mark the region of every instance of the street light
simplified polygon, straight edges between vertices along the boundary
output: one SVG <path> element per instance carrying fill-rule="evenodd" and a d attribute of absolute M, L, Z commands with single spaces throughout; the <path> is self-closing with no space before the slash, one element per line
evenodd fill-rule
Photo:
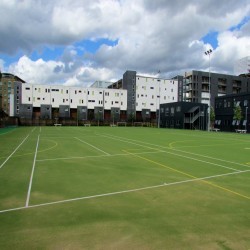
<path fill-rule="evenodd" d="M 159 99 L 159 103 L 158 112 L 159 110 L 158 115 L 158 128 L 160 128 L 160 80 L 159 83 L 159 95 L 157 99 Z"/>
<path fill-rule="evenodd" d="M 210 48 L 208 51 L 204 52 L 206 56 L 207 54 L 209 57 L 209 81 L 208 86 L 209 84 L 208 88 L 209 94 L 209 99 L 208 114 L 208 132 L 210 129 L 210 111 L 211 101 L 210 86 L 211 82 L 210 81 L 210 56 L 212 52 L 212 51 Z"/>
<path fill-rule="evenodd" d="M 246 107 L 245 120 L 246 118 L 245 129 L 247 133 L 247 113 L 248 107 Z"/>

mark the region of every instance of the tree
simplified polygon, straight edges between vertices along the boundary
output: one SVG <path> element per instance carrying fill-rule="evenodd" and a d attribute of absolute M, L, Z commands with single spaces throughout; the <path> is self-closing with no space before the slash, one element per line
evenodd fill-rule
<path fill-rule="evenodd" d="M 214 109 L 211 105 L 210 112 L 210 121 L 211 127 L 214 127 L 215 115 Z"/>
<path fill-rule="evenodd" d="M 233 119 L 239 121 L 238 124 L 239 126 L 240 124 L 240 122 L 242 119 L 243 118 L 242 111 L 241 107 L 238 105 L 239 106 L 235 106 L 234 109 L 234 114 Z"/>

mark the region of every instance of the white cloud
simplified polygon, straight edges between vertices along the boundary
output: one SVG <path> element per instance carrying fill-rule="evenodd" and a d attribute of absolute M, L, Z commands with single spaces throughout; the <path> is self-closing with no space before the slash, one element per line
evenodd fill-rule
<path fill-rule="evenodd" d="M 65 62 L 59 61 L 45 61 L 41 59 L 33 61 L 26 56 L 22 56 L 18 62 L 10 66 L 10 72 L 18 76 L 23 79 L 27 82 L 35 84 L 63 84 L 69 86 L 87 86 L 95 82 L 97 79 L 100 80 L 114 79 L 115 76 L 113 71 L 109 69 L 103 68 L 94 68 L 90 66 L 83 65 L 79 67 L 77 67 L 70 71 L 64 70 L 68 67 L 72 66 L 75 62 L 71 62 L 66 65 Z"/>
<path fill-rule="evenodd" d="M 250 4 L 248 0 L 202 0 L 180 0 L 176 1 L 168 0 L 124 0 L 120 1 L 116 0 L 56 0 L 52 1 L 48 0 L 2 0 L 0 4 L 0 14 L 1 18 L 0 29 L 0 53 L 7 55 L 18 53 L 24 55 L 10 67 L 9 71 L 14 72 L 22 78 L 29 82 L 42 83 L 64 83 L 68 85 L 90 84 L 96 80 L 120 79 L 124 71 L 129 69 L 144 73 L 155 74 L 160 70 L 162 76 L 171 76 L 193 69 L 207 69 L 208 58 L 204 56 L 204 52 L 210 45 L 199 40 L 211 31 L 218 31 L 218 48 L 215 49 L 211 58 L 211 64 L 214 71 L 232 73 L 234 61 L 249 54 L 250 28 L 250 20 L 236 31 L 229 31 L 230 27 L 238 25 L 243 18 L 250 15 Z M 95 52 L 90 53 L 86 47 L 80 50 L 76 47 L 84 40 L 97 40 L 101 38 L 106 38 L 110 40 L 118 40 L 117 44 L 113 46 L 103 45 Z M 63 53 L 49 60 L 43 58 L 43 46 L 51 47 L 66 46 Z M 29 56 L 33 51 L 41 51 L 41 60 L 31 60 Z"/>

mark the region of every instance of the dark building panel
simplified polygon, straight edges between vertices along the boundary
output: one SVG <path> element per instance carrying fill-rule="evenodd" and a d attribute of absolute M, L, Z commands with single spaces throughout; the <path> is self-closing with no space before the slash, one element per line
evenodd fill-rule
<path fill-rule="evenodd" d="M 77 106 L 77 112 L 78 120 L 87 120 L 88 115 L 88 111 L 87 106 Z"/>
<path fill-rule="evenodd" d="M 31 104 L 20 104 L 19 107 L 19 117 L 22 118 L 28 119 L 32 119 L 33 113 L 33 105 Z"/>
<path fill-rule="evenodd" d="M 94 110 L 94 119 L 97 121 L 103 121 L 104 115 L 104 110 L 102 106 L 98 107 L 95 107 Z"/>
<path fill-rule="evenodd" d="M 111 107 L 111 120 L 114 122 L 119 122 L 120 120 L 120 108 Z"/>
<path fill-rule="evenodd" d="M 208 106 L 209 105 L 200 103 L 182 102 L 174 102 L 176 103 L 171 103 L 161 104 L 160 107 L 160 127 L 167 128 L 192 129 L 205 130 L 207 130 L 208 118 Z"/>
<path fill-rule="evenodd" d="M 70 118 L 70 106 L 68 105 L 59 105 L 59 118 Z"/>
<path fill-rule="evenodd" d="M 52 117 L 52 105 L 41 105 L 40 112 L 40 118 L 43 119 L 51 119 Z"/>
<path fill-rule="evenodd" d="M 136 114 L 135 98 L 136 96 L 136 71 L 126 71 L 123 75 L 123 79 L 122 84 L 123 82 L 123 89 L 127 89 L 127 114 L 128 116 L 132 114 Z"/>
<path fill-rule="evenodd" d="M 234 131 L 237 129 L 245 130 L 250 131 L 250 109 L 249 111 L 250 103 L 250 94 L 249 92 L 247 93 L 235 94 L 227 95 L 215 98 L 215 122 L 214 126 L 219 129 L 223 131 Z M 238 121 L 234 118 L 234 110 L 237 105 L 241 108 L 242 119 Z"/>

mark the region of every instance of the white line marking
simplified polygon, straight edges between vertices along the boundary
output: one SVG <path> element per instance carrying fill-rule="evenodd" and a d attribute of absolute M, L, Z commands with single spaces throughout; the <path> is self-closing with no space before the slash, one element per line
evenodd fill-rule
<path fill-rule="evenodd" d="M 101 152 L 105 154 L 106 155 L 110 155 L 110 154 L 98 148 L 93 145 L 86 142 L 76 137 L 73 137 L 76 139 L 88 145 Z"/>
<path fill-rule="evenodd" d="M 36 127 L 32 129 L 31 134 L 36 128 Z"/>
<path fill-rule="evenodd" d="M 45 203 L 34 205 L 9 209 L 3 210 L 0 211 L 0 213 L 3 213 L 13 211 L 39 207 L 46 206 L 63 203 L 72 202 L 80 200 L 83 200 L 97 198 L 101 197 L 117 195 L 121 194 L 128 193 L 136 192 L 145 190 L 154 189 L 167 186 L 177 185 L 191 182 L 195 182 L 203 180 L 210 179 L 232 175 L 240 174 L 243 173 L 250 172 L 250 170 L 246 170 L 244 171 L 234 172 L 223 174 L 210 176 L 192 179 L 190 179 L 182 181 L 168 183 L 140 188 L 127 190 L 120 191 L 109 193 L 100 194 L 96 195 L 80 197 L 76 198 L 63 200 L 59 201 Z"/>
<path fill-rule="evenodd" d="M 228 169 L 236 171 L 240 171 L 240 170 L 224 166 L 219 164 L 213 163 L 206 161 L 205 161 L 191 157 L 178 154 L 171 152 L 165 150 L 164 152 L 168 154 L 169 154 L 192 160 L 202 162 L 208 164 L 217 166 Z M 114 137 L 102 135 L 105 137 L 116 140 L 129 143 L 140 146 L 148 148 L 153 149 L 153 148 L 146 146 L 144 146 L 144 145 L 132 142 L 129 141 L 131 140 L 123 139 L 124 140 Z M 154 145 L 160 147 L 162 146 Z"/>
<path fill-rule="evenodd" d="M 112 154 L 106 155 L 102 155 L 88 156 L 84 156 L 80 157 L 82 156 L 77 157 L 79 156 L 73 157 L 67 157 L 57 158 L 43 159 L 37 160 L 37 162 L 48 161 L 66 160 L 76 159 L 93 158 L 108 157 L 123 156 L 127 156 L 132 154 L 130 153 L 119 153 L 121 154 L 116 154 L 110 155 Z M 166 151 L 147 151 L 149 152 L 144 151 L 146 152 L 133 153 L 134 155 L 147 154 L 151 154 L 164 152 Z"/>
<path fill-rule="evenodd" d="M 205 155 L 198 154 L 185 151 L 177 149 L 172 149 L 168 147 L 164 146 L 162 146 L 158 145 L 145 142 L 139 141 L 140 143 L 142 143 L 150 145 L 156 147 L 164 148 L 165 149 L 169 149 L 175 151 L 177 151 L 189 154 L 198 156 L 211 159 L 220 161 L 234 164 L 246 167 L 249 167 L 244 164 L 239 163 L 225 160 L 217 158 L 212 157 Z M 134 141 L 138 142 L 137 140 L 130 139 L 126 138 L 118 137 L 119 136 L 115 136 L 111 135 L 114 137 L 117 137 L 122 140 Z M 110 134 L 109 136 L 111 136 Z"/>
<path fill-rule="evenodd" d="M 26 204 L 25 206 L 28 207 L 29 205 L 30 196 L 32 184 L 34 172 L 36 160 L 38 149 L 40 135 L 38 135 L 37 143 L 36 148 L 35 154 L 34 157 L 32 170 L 30 178 L 29 186 L 27 195 Z"/>
<path fill-rule="evenodd" d="M 1 169 L 4 165 L 10 158 L 19 148 L 25 141 L 29 136 L 28 134 L 26 137 L 17 147 L 7 158 L 1 165 L 0 168 Z"/>

